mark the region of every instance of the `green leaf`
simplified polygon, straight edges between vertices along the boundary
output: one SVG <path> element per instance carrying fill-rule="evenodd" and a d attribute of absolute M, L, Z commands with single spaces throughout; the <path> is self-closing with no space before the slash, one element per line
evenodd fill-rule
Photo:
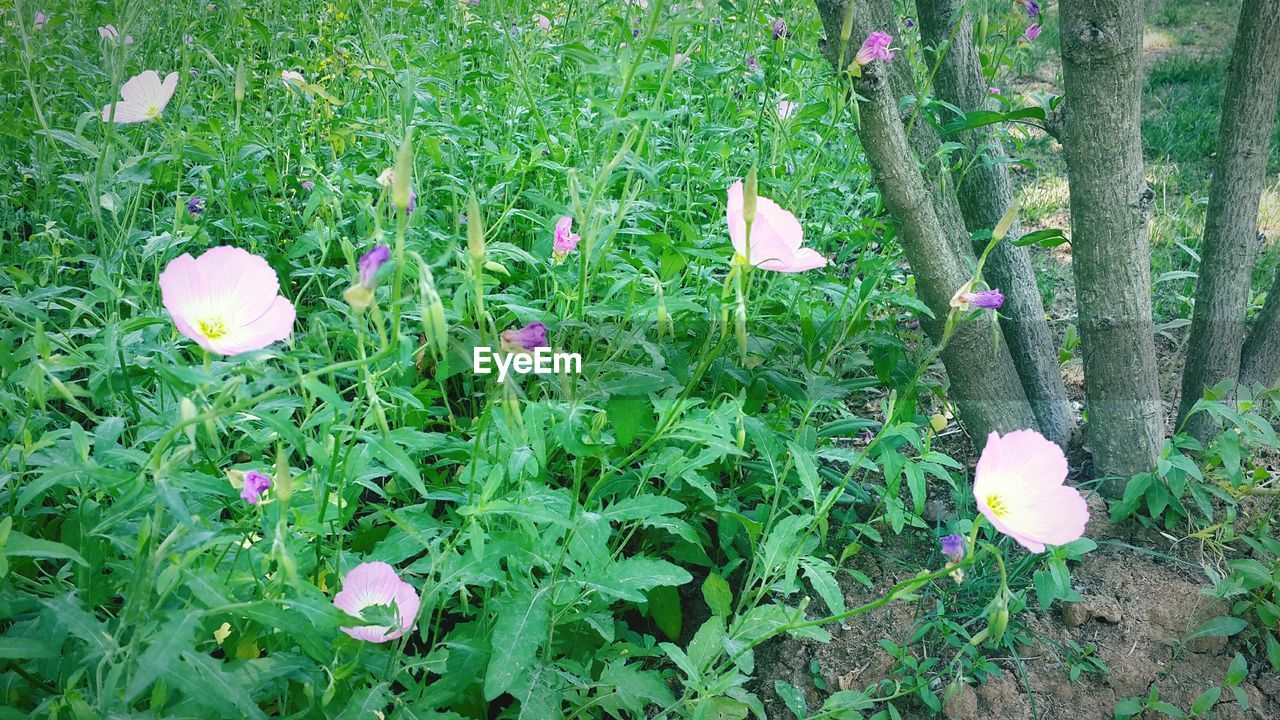
<path fill-rule="evenodd" d="M 952 134 L 991 124 L 1027 119 L 1045 120 L 1046 115 L 1043 107 L 1028 107 L 1006 112 L 1001 112 L 986 110 L 977 110 L 966 113 L 963 117 L 955 121 L 945 124 L 942 128 L 943 134 Z"/>
<path fill-rule="evenodd" d="M 486 673 L 484 687 L 484 698 L 490 701 L 512 688 L 534 662 L 536 654 L 548 631 L 550 611 L 550 597 L 546 589 L 533 591 L 521 590 L 499 609 L 492 633 L 492 653 Z"/>
<path fill-rule="evenodd" d="M 1228 637 L 1238 633 L 1247 627 L 1247 622 L 1240 618 L 1228 616 L 1218 616 L 1207 621 L 1188 637 L 1188 639 L 1203 637 Z"/>
<path fill-rule="evenodd" d="M 803 573 L 819 596 L 832 614 L 842 614 L 846 608 L 843 594 L 834 576 L 834 570 L 830 564 L 808 556 L 800 557 L 800 565 Z"/>
<path fill-rule="evenodd" d="M 1118 720 L 1126 720 L 1142 712 L 1145 708 L 1144 702 L 1136 698 L 1126 698 L 1119 701 L 1115 706 L 1113 710 L 1114 717 Z"/>
<path fill-rule="evenodd" d="M 34 660 L 54 658 L 59 657 L 58 649 L 50 645 L 44 639 L 21 637 L 0 637 L 0 660 Z"/>
<path fill-rule="evenodd" d="M 686 509 L 684 504 L 670 497 L 645 494 L 635 497 L 629 497 L 618 501 L 599 512 L 600 516 L 612 522 L 617 522 L 644 519 L 676 514 Z"/>
<path fill-rule="evenodd" d="M 1224 682 L 1228 685 L 1235 686 L 1240 685 L 1247 676 L 1248 672 L 1247 662 L 1242 654 L 1236 653 L 1228 668 Z"/>
<path fill-rule="evenodd" d="M 647 396 L 639 395 L 613 395 L 606 404 L 605 408 L 607 417 L 618 445 L 624 447 L 629 446 L 641 430 L 653 426 L 655 422 L 651 403 Z"/>
<path fill-rule="evenodd" d="M 732 591 L 727 581 L 719 574 L 712 572 L 707 576 L 702 585 L 702 593 L 705 601 L 714 615 L 721 617 L 727 617 L 731 612 L 733 598 Z"/>
<path fill-rule="evenodd" d="M 8 540 L 3 549 L 4 554 L 11 557 L 16 556 L 23 556 L 44 559 L 71 560 L 83 566 L 88 564 L 77 551 L 62 543 L 31 537 L 17 531 L 11 531 Z"/>
<path fill-rule="evenodd" d="M 1221 687 L 1214 687 L 1207 690 L 1195 699 L 1190 709 L 1190 713 L 1194 716 L 1205 715 L 1217 702 L 1221 694 Z"/>
<path fill-rule="evenodd" d="M 666 585 L 654 588 L 648 592 L 648 606 L 650 615 L 660 630 L 671 640 L 678 640 L 681 634 L 683 617 L 679 592 L 674 586 Z"/>
<path fill-rule="evenodd" d="M 366 441 L 375 458 L 398 476 L 406 481 L 423 497 L 428 496 L 428 491 L 413 460 L 395 443 L 377 436 L 370 436 Z"/>
<path fill-rule="evenodd" d="M 1025 246 L 1036 245 L 1047 248 L 1051 248 L 1068 242 L 1068 239 L 1062 229 L 1056 228 L 1050 228 L 1027 233 L 1011 242 L 1012 245 L 1021 247 Z"/>
<path fill-rule="evenodd" d="M 1275 635 L 1269 633 L 1266 638 L 1267 652 L 1267 656 L 1272 670 L 1280 672 L 1280 641 L 1277 641 Z"/>
<path fill-rule="evenodd" d="M 75 596 L 68 594 L 53 600 L 44 601 L 45 606 L 50 609 L 59 623 L 75 636 L 89 645 L 92 655 L 101 654 L 117 648 L 115 641 L 105 630 L 104 626 L 95 616 L 81 608 Z"/>
<path fill-rule="evenodd" d="M 791 712 L 799 720 L 805 720 L 808 715 L 807 702 L 802 692 L 792 685 L 783 680 L 779 679 L 774 682 L 775 690 L 784 703 Z"/>
<path fill-rule="evenodd" d="M 138 661 L 137 669 L 130 679 L 125 698 L 125 703 L 130 703 L 151 686 L 153 682 L 177 665 L 183 651 L 192 648 L 195 630 L 198 625 L 198 615 L 191 613 L 182 613 L 172 617 L 162 626 Z"/>
<path fill-rule="evenodd" d="M 806 499 L 816 508 L 820 501 L 821 495 L 821 482 L 811 452 L 799 446 L 793 442 L 788 442 L 791 457 L 795 464 Z"/>
<path fill-rule="evenodd" d="M 633 602 L 642 602 L 645 598 L 643 593 L 652 588 L 664 585 L 683 585 L 692 579 L 691 575 L 682 568 L 664 560 L 642 556 L 633 556 L 611 564 L 593 580 L 587 580 L 586 584 L 606 596 L 613 597 Z"/>

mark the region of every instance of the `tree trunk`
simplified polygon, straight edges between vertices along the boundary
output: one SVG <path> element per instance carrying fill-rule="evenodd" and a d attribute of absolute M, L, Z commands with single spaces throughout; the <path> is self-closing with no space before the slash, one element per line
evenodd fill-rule
<path fill-rule="evenodd" d="M 1256 319 L 1243 350 L 1241 368 L 1240 383 L 1248 387 L 1260 384 L 1269 389 L 1274 388 L 1280 380 L 1280 272 L 1268 291 L 1266 303 Z"/>
<path fill-rule="evenodd" d="M 1186 421 L 1186 429 L 1204 442 L 1216 434 L 1216 425 L 1207 413 L 1186 417 L 1192 406 L 1203 396 L 1204 389 L 1243 377 L 1241 355 L 1255 253 L 1259 204 L 1280 93 L 1280 0 L 1245 0 L 1241 12 L 1223 101 L 1217 151 L 1203 238 L 1202 258 L 1182 388 L 1179 421 Z M 1280 336 L 1272 335 L 1270 344 L 1266 340 L 1267 315 L 1265 311 L 1258 324 L 1249 365 L 1250 382 L 1274 382 L 1275 372 L 1266 378 L 1267 358 Z M 1273 292 L 1267 296 L 1274 316 Z"/>
<path fill-rule="evenodd" d="M 938 218 L 923 177 L 904 132 L 896 98 L 889 85 L 887 67 L 878 60 L 862 68 L 865 75 L 856 82 L 857 91 L 866 100 L 861 102 L 859 135 L 887 208 L 897 220 L 898 234 L 916 280 L 918 294 L 936 317 L 924 320 L 925 329 L 935 341 L 940 341 L 954 292 L 971 279 L 970 269 L 956 256 Z M 993 347 L 990 316 L 983 314 L 960 324 L 941 354 L 950 382 L 950 393 L 959 410 L 960 418 L 978 447 L 992 430 L 1004 432 L 1034 426 L 1035 418 L 1023 391 L 1006 344 Z M 815 0 L 831 37 L 838 39 L 845 11 L 845 0 Z M 850 48 L 845 51 L 847 64 L 870 31 L 886 27 L 869 24 L 865 11 L 866 2 L 859 3 Z"/>
<path fill-rule="evenodd" d="M 1067 109 L 1064 144 L 1069 179 L 1074 277 L 1085 374 L 1087 435 L 1099 473 L 1112 479 L 1102 489 L 1109 494 L 1120 494 L 1129 476 L 1153 468 L 1162 443 L 1163 416 L 1156 363 L 1152 317 L 1149 244 L 1147 222 L 1153 194 L 1145 181 L 1140 132 L 1142 0 L 1065 0 L 1061 5 L 1061 45 Z"/>
<path fill-rule="evenodd" d="M 1071 411 L 1048 322 L 1027 249 L 1011 244 L 1022 234 L 1017 223 L 988 257 L 985 272 L 990 285 L 1001 289 L 1005 296 L 1001 326 L 1024 390 L 1032 405 L 1041 433 L 1065 449 L 1072 430 Z M 938 97 L 965 112 L 982 109 L 988 97 L 973 36 L 973 23 L 960 0 L 917 0 L 919 20 L 930 66 L 935 66 L 934 85 Z M 990 161 L 975 163 L 960 182 L 956 191 L 968 233 L 993 229 L 1009 209 L 1013 194 L 1002 145 L 994 126 L 989 125 L 965 133 L 962 139 L 976 158 L 987 152 Z"/>

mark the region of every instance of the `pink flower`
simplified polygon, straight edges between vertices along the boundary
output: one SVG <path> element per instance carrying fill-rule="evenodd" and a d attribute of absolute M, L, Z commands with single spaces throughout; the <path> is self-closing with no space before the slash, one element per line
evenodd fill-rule
<path fill-rule="evenodd" d="M 894 58 L 893 50 L 889 47 L 893 39 L 889 34 L 879 31 L 871 33 L 864 42 L 853 60 L 860 66 L 865 65 L 876 59 L 888 61 Z"/>
<path fill-rule="evenodd" d="M 534 20 L 538 27 L 545 31 L 550 31 L 552 27 L 552 21 L 544 15 L 540 14 L 534 14 Z"/>
<path fill-rule="evenodd" d="M 781 18 L 776 18 L 772 27 L 772 39 L 776 41 L 781 39 L 790 38 L 793 34 L 787 27 L 785 20 Z"/>
<path fill-rule="evenodd" d="M 179 76 L 176 72 L 168 74 L 162 83 L 156 71 L 147 70 L 127 81 L 121 88 L 121 100 L 103 108 L 102 117 L 104 122 L 112 122 L 114 109 L 114 122 L 123 124 L 149 121 L 160 115 L 170 100 L 176 88 Z"/>
<path fill-rule="evenodd" d="M 245 474 L 243 480 L 244 486 L 240 496 L 251 505 L 256 505 L 261 499 L 261 497 L 271 485 L 270 477 L 255 470 Z"/>
<path fill-rule="evenodd" d="M 776 110 L 778 118 L 785 121 L 793 117 L 800 107 L 799 103 L 783 100 L 777 104 Z"/>
<path fill-rule="evenodd" d="M 728 189 L 727 217 L 731 241 L 738 255 L 748 259 L 751 265 L 767 270 L 790 273 L 796 273 L 824 267 L 828 260 L 812 249 L 803 247 L 803 229 L 795 216 L 766 197 L 757 197 L 757 212 L 751 229 L 749 258 L 748 254 L 742 181 L 737 181 Z"/>
<path fill-rule="evenodd" d="M 509 352 L 517 352 L 521 350 L 532 352 L 540 347 L 549 347 L 547 337 L 547 329 L 544 323 L 536 321 L 520 329 L 509 329 L 502 332 L 501 337 L 503 348 Z"/>
<path fill-rule="evenodd" d="M 374 643 L 381 643 L 396 639 L 411 629 L 419 611 L 420 598 L 413 586 L 401 580 L 393 567 L 383 562 L 365 562 L 351 569 L 343 580 L 342 588 L 334 597 L 334 605 L 349 615 L 363 618 L 362 613 L 368 608 L 378 606 L 392 606 L 399 622 L 396 626 L 367 625 L 356 627 L 339 627 L 343 632 L 356 639 Z"/>
<path fill-rule="evenodd" d="M 580 236 L 572 231 L 573 218 L 569 216 L 563 216 L 557 222 L 554 229 L 553 254 L 557 259 L 562 259 L 575 249 L 580 241 Z"/>
<path fill-rule="evenodd" d="M 209 351 L 229 356 L 263 348 L 289 336 L 295 319 L 295 309 L 291 302 L 278 294 L 279 286 L 276 274 L 264 259 L 238 248 L 220 245 L 207 251 L 197 258 L 185 253 L 169 263 L 159 277 L 163 303 L 180 333 Z"/>
<path fill-rule="evenodd" d="M 689 55 L 685 53 L 675 53 L 673 60 L 675 68 L 679 68 L 686 63 L 689 59 Z"/>
<path fill-rule="evenodd" d="M 385 244 L 378 244 L 361 256 L 357 263 L 359 274 L 359 284 L 369 289 L 376 287 L 375 278 L 379 270 L 390 258 L 390 247 Z"/>
<path fill-rule="evenodd" d="M 1061 545 L 1082 537 L 1089 515 L 1087 504 L 1078 490 L 1063 484 L 1069 468 L 1062 449 L 1032 429 L 1013 431 L 1002 437 L 996 432 L 991 433 L 976 467 L 973 492 L 979 510 L 999 532 L 1009 536 L 1032 552 L 1044 552 L 1046 544 Z"/>
<path fill-rule="evenodd" d="M 289 86 L 300 87 L 305 85 L 306 83 L 304 76 L 300 73 L 295 71 L 283 70 L 281 73 L 281 79 Z"/>
<path fill-rule="evenodd" d="M 1001 93 L 1000 89 L 995 87 L 988 87 L 988 95 L 1000 95 Z"/>
<path fill-rule="evenodd" d="M 37 12 L 34 17 L 33 25 L 34 31 L 40 31 L 46 24 L 49 18 L 42 12 Z"/>
<path fill-rule="evenodd" d="M 1030 42 L 1036 39 L 1040 34 L 1042 29 L 1040 25 L 1036 23 L 1031 23 L 1026 29 L 1024 33 L 1023 40 L 1026 42 Z"/>
<path fill-rule="evenodd" d="M 1028 18 L 1034 18 L 1038 16 L 1040 12 L 1040 8 L 1036 0 L 1015 0 L 1015 4 L 1022 5 L 1026 12 Z"/>
<path fill-rule="evenodd" d="M 118 31 L 113 24 L 98 27 L 100 39 L 108 40 L 114 43 L 119 41 L 120 36 Z"/>

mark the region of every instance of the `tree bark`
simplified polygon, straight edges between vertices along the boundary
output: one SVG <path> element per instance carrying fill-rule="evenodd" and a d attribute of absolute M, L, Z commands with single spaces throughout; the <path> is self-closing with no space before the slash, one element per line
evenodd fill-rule
<path fill-rule="evenodd" d="M 1275 287 L 1268 297 L 1269 315 L 1265 308 L 1250 339 L 1247 362 L 1242 363 L 1245 321 L 1255 257 L 1259 204 L 1277 110 L 1277 96 L 1280 91 L 1280 0 L 1244 0 L 1241 12 L 1223 101 L 1215 165 L 1203 238 L 1202 258 L 1182 386 L 1179 420 L 1185 422 L 1187 431 L 1204 441 L 1216 434 L 1216 425 L 1208 414 L 1186 415 L 1207 389 L 1227 380 L 1269 384 L 1276 380 L 1277 335 L 1275 330 L 1277 310 Z"/>
<path fill-rule="evenodd" d="M 970 269 L 956 256 L 938 218 L 925 181 L 904 132 L 896 98 L 890 86 L 886 64 L 877 61 L 865 66 L 855 88 L 861 96 L 859 135 L 887 208 L 897 221 L 898 234 L 916 280 L 918 294 L 935 316 L 923 319 L 925 329 L 936 342 L 941 341 L 951 298 L 955 291 L 971 279 Z M 980 448 L 991 430 L 1003 432 L 1034 426 L 1035 417 L 1023 391 L 1006 344 L 993 347 L 991 318 L 984 313 L 961 323 L 941 352 L 950 382 L 950 394 L 959 411 L 961 421 Z M 846 6 L 845 0 L 815 0 L 830 36 L 838 40 Z M 887 27 L 870 23 L 863 2 L 858 3 L 850 49 L 845 54 L 847 64 L 870 31 Z"/>
<path fill-rule="evenodd" d="M 1267 389 L 1273 389 L 1280 381 L 1280 272 L 1267 293 L 1267 299 L 1254 324 L 1243 350 L 1241 368 L 1240 383 L 1248 388 L 1260 384 Z"/>
<path fill-rule="evenodd" d="M 1001 328 L 1041 432 L 1051 440 L 1065 448 L 1071 436 L 1072 423 L 1070 407 L 1043 304 L 1027 249 L 1011 244 L 1022 234 L 1016 222 L 1004 239 L 989 255 L 985 270 L 990 286 L 1000 288 L 1006 297 L 1002 312 Z M 929 65 L 937 67 L 933 84 L 938 97 L 965 112 L 982 109 L 989 96 L 982 77 L 980 60 L 973 36 L 973 23 L 961 0 L 917 0 L 919 19 Z M 1014 198 L 1003 147 L 994 126 L 989 125 L 964 133 L 963 139 L 975 159 L 986 153 L 988 159 L 974 163 L 957 186 L 958 201 L 968 233 L 993 229 L 1008 210 Z"/>
<path fill-rule="evenodd" d="M 1099 474 L 1111 478 L 1102 488 L 1107 494 L 1120 494 L 1129 476 L 1152 469 L 1162 444 L 1163 416 L 1156 363 L 1152 317 L 1148 212 L 1154 195 L 1145 181 L 1140 132 L 1142 0 L 1065 0 L 1061 5 L 1061 45 L 1067 110 L 1064 144 L 1069 180 L 1074 277 L 1085 374 L 1087 434 Z"/>

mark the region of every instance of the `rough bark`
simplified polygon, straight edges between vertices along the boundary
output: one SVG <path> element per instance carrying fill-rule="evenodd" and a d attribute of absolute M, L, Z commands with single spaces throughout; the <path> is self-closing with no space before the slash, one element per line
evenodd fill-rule
<path fill-rule="evenodd" d="M 878 61 L 866 66 L 855 87 L 861 96 L 859 136 L 887 208 L 897 221 L 898 235 L 916 280 L 917 292 L 936 318 L 924 320 L 925 329 L 936 342 L 941 340 L 952 294 L 970 279 L 970 270 L 954 252 L 939 220 L 923 176 L 905 136 L 897 100 L 889 84 L 887 67 Z M 961 421 L 979 447 L 992 430 L 1004 432 L 1034 425 L 1034 415 L 1023 391 L 1006 344 L 993 347 L 990 316 L 982 314 L 960 325 L 941 353 L 950 383 L 950 394 L 959 411 Z M 838 39 L 845 8 L 844 0 L 816 0 L 830 37 Z M 870 31 L 887 27 L 870 23 L 861 2 L 847 56 L 849 60 Z"/>
<path fill-rule="evenodd" d="M 989 256 L 984 270 L 990 285 L 1001 289 L 1006 298 L 1001 314 L 1001 326 L 1024 390 L 1034 410 L 1040 432 L 1064 448 L 1071 436 L 1072 423 L 1070 407 L 1043 304 L 1027 249 L 1011 244 L 1022 234 L 1017 223 Z M 918 0 L 917 9 L 929 64 L 937 67 L 933 85 L 939 98 L 966 112 L 982 109 L 989 96 L 983 81 L 979 56 L 973 37 L 973 23 L 961 0 Z M 977 159 L 956 188 L 966 229 L 971 233 L 994 228 L 1011 206 L 1013 195 L 1003 147 L 994 126 L 989 125 L 964 133 L 962 140 Z"/>
<path fill-rule="evenodd" d="M 1163 416 L 1157 372 L 1152 319 L 1148 214 L 1154 195 L 1145 181 L 1140 132 L 1142 0 L 1064 0 L 1060 7 L 1064 90 L 1071 109 L 1066 114 L 1064 146 L 1069 181 L 1074 278 L 1085 375 L 1087 435 L 1099 473 L 1111 479 L 1102 487 L 1105 493 L 1118 494 L 1129 476 L 1153 468 L 1162 442 Z"/>
<path fill-rule="evenodd" d="M 1280 381 L 1280 273 L 1276 278 L 1269 290 L 1265 304 L 1256 319 L 1243 350 L 1240 379 L 1240 384 L 1250 387 L 1260 384 L 1268 389 L 1275 388 Z"/>
<path fill-rule="evenodd" d="M 1203 396 L 1203 390 L 1226 380 L 1243 379 L 1242 350 L 1256 244 L 1258 213 L 1271 138 L 1275 125 L 1280 84 L 1280 0 L 1245 0 L 1241 10 L 1222 108 L 1217 151 L 1203 238 L 1202 258 L 1182 386 L 1179 420 L 1186 422 L 1186 430 L 1204 441 L 1216 434 L 1216 425 L 1207 413 L 1186 417 L 1192 406 Z M 1251 340 L 1248 367 L 1249 382 L 1269 384 L 1277 379 L 1273 370 L 1267 378 L 1266 366 L 1280 351 L 1274 349 L 1280 336 L 1273 334 L 1267 342 L 1268 315 L 1264 310 Z M 1274 291 L 1268 295 L 1272 318 L 1276 312 Z"/>

